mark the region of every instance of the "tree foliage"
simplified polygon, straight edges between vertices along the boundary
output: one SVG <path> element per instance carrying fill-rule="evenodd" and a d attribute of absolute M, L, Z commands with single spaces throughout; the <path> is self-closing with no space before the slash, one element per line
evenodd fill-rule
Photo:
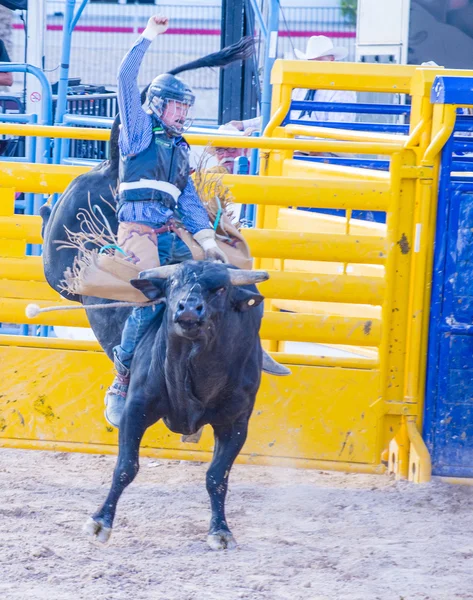
<path fill-rule="evenodd" d="M 342 12 L 343 16 L 347 18 L 347 19 L 352 25 L 356 24 L 357 6 L 358 0 L 342 0 L 341 3 Z"/>

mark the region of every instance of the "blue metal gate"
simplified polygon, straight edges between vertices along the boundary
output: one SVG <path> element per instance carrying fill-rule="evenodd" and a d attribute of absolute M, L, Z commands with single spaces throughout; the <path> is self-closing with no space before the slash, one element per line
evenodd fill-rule
<path fill-rule="evenodd" d="M 459 116 L 454 133 L 443 151 L 440 179 L 436 242 L 434 263 L 427 373 L 426 404 L 424 427 L 424 437 L 432 456 L 433 474 L 448 476 L 473 477 L 473 158 L 467 155 L 473 152 L 473 138 L 465 136 L 464 132 L 473 132 L 472 116 Z M 465 103 L 465 97 L 450 96 L 448 104 L 473 104 L 473 92 L 470 91 L 470 99 Z M 473 79 L 469 85 L 473 90 Z"/>

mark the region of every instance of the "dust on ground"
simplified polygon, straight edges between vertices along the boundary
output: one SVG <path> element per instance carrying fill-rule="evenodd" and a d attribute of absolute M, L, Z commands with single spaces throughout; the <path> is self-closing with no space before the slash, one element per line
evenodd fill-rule
<path fill-rule="evenodd" d="M 140 474 L 121 499 L 111 540 L 106 546 L 91 541 L 80 532 L 83 523 L 105 499 L 115 461 L 115 457 L 0 449 L 0 597 L 5 600 L 222 600 L 438 600 L 473 599 L 473 487 L 449 485 L 438 481 L 418 487 L 389 477 L 238 465 L 232 470 L 227 506 L 227 519 L 239 545 L 235 551 L 211 552 L 205 542 L 210 513 L 205 484 L 206 464 L 148 459 L 142 459 Z"/>

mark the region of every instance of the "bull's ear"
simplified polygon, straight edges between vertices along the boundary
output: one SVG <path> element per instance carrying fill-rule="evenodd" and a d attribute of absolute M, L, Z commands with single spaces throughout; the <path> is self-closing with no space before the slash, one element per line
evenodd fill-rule
<path fill-rule="evenodd" d="M 167 279 L 160 279 L 154 278 L 152 279 L 134 279 L 130 280 L 131 285 L 142 292 L 149 300 L 156 300 L 165 296 L 166 291 Z"/>
<path fill-rule="evenodd" d="M 242 312 L 249 310 L 257 306 L 264 300 L 263 296 L 256 292 L 249 291 L 245 289 L 238 287 L 234 287 L 232 293 L 231 301 L 235 309 Z"/>

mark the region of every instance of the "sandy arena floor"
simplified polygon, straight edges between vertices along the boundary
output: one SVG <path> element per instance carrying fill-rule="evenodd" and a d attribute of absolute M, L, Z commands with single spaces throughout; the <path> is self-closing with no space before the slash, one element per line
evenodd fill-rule
<path fill-rule="evenodd" d="M 205 464 L 143 459 L 140 474 L 121 499 L 112 539 L 106 547 L 83 536 L 80 526 L 104 499 L 116 458 L 112 457 L 0 449 L 0 597 L 5 600 L 231 600 L 235 599 L 266 600 L 473 600 L 473 488 L 436 482 L 418 487 L 383 476 L 354 475 L 262 467 L 235 466 L 231 474 L 227 518 L 239 545 L 236 550 L 216 553 L 208 548 L 205 541 L 209 517 L 208 499 L 204 484 Z"/>

